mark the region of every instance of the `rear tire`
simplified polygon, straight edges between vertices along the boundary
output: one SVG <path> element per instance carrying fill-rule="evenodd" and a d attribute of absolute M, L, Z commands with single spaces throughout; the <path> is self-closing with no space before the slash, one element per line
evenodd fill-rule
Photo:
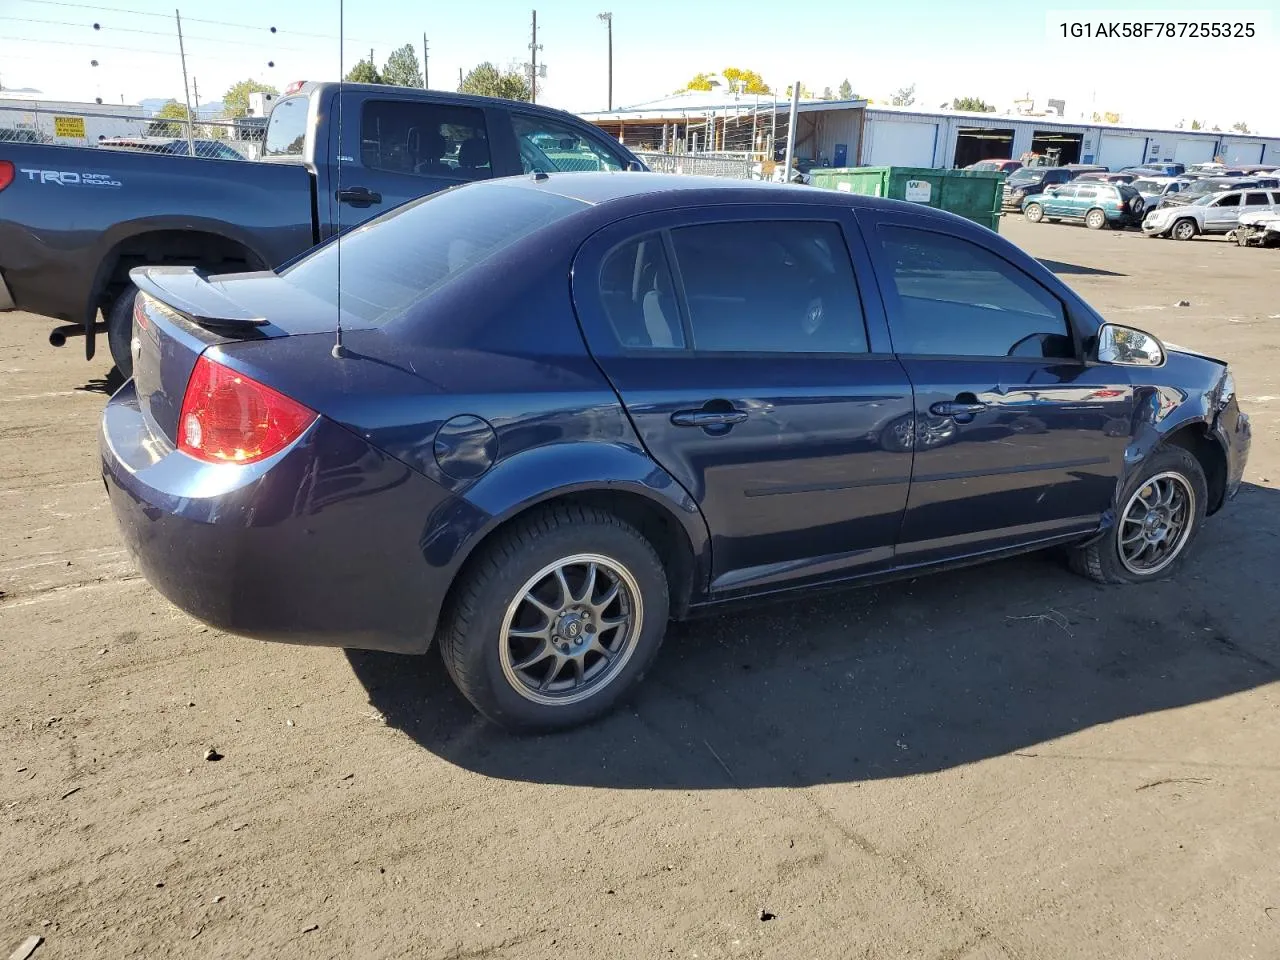
<path fill-rule="evenodd" d="M 1204 472 L 1196 457 L 1182 447 L 1170 446 L 1156 451 L 1125 487 L 1118 499 L 1117 521 L 1114 528 L 1097 540 L 1069 551 L 1068 560 L 1072 570 L 1097 582 L 1106 584 L 1139 583 L 1174 576 L 1205 519 L 1208 496 Z M 1174 509 L 1169 522 L 1155 522 L 1152 531 L 1143 526 L 1150 511 L 1143 504 L 1155 497 L 1154 490 L 1172 490 L 1185 504 L 1180 514 Z M 1148 563 L 1134 561 L 1133 554 L 1148 533 L 1154 535 L 1175 526 L 1180 515 L 1182 525 L 1165 540 L 1170 547 L 1166 555 L 1156 551 Z"/>
<path fill-rule="evenodd" d="M 1027 220 L 1034 223 L 1040 223 L 1044 218 L 1044 214 L 1042 206 L 1035 203 L 1027 205 L 1024 211 L 1024 215 Z"/>
<path fill-rule="evenodd" d="M 543 731 L 569 728 L 611 711 L 642 678 L 662 643 L 668 625 L 669 595 L 665 570 L 652 545 L 635 528 L 606 511 L 591 507 L 559 506 L 540 511 L 500 535 L 468 566 L 439 634 L 442 659 L 457 688 L 486 718 L 513 731 Z"/>
<path fill-rule="evenodd" d="M 1089 229 L 1098 230 L 1102 229 L 1106 224 L 1106 220 L 1105 213 L 1100 209 L 1096 208 L 1088 211 L 1085 218 L 1085 224 Z"/>
<path fill-rule="evenodd" d="M 130 283 L 110 306 L 106 312 L 108 345 L 113 361 L 125 380 L 132 376 L 132 354 L 131 350 L 134 302 L 139 289 Z"/>

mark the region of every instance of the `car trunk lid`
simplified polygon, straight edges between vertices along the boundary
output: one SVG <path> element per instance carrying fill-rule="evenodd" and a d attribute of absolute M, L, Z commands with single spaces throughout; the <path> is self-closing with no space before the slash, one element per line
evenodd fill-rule
<path fill-rule="evenodd" d="M 184 395 L 197 359 L 209 347 L 237 341 L 256 340 L 324 332 L 335 328 L 337 319 L 334 307 L 282 282 L 276 274 L 270 272 L 211 277 L 191 267 L 151 267 L 132 271 L 131 278 L 141 291 L 135 303 L 132 343 L 135 385 L 142 410 L 171 442 L 175 443 Z M 344 329 L 365 326 L 353 318 L 344 318 Z"/>

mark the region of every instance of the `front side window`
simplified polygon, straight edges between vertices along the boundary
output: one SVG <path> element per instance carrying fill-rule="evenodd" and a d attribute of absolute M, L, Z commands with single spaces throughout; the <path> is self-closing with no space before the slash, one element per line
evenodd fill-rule
<path fill-rule="evenodd" d="M 1074 358 L 1074 347 L 1062 302 L 1027 274 L 980 245 L 952 236 L 919 229 L 892 226 L 880 228 L 880 238 L 889 262 L 900 306 L 891 322 L 895 351 L 910 355 L 1049 358 L 1064 359 Z"/>
<path fill-rule="evenodd" d="M 1240 206 L 1241 194 L 1229 194 L 1217 200 L 1213 205 L 1219 207 L 1236 207 Z"/>
<path fill-rule="evenodd" d="M 277 101 L 270 114 L 265 137 L 263 151 L 264 156 L 302 156 L 304 150 L 309 100 L 308 96 L 294 96 Z"/>
<path fill-rule="evenodd" d="M 483 111 L 474 108 L 421 102 L 368 100 L 363 106 L 361 118 L 361 162 L 365 167 L 394 173 L 473 180 L 490 178 L 492 174 L 488 135 Z"/>
<path fill-rule="evenodd" d="M 519 148 L 524 173 L 539 171 L 546 173 L 556 172 L 622 170 L 626 165 L 622 155 L 589 136 L 583 131 L 568 124 L 554 120 L 520 114 L 512 114 L 512 121 Z"/>
<path fill-rule="evenodd" d="M 707 224 L 674 229 L 670 234 L 686 298 L 694 349 L 706 351 L 793 353 L 867 353 L 867 335 L 855 277 L 839 224 L 814 221 L 754 221 Z"/>

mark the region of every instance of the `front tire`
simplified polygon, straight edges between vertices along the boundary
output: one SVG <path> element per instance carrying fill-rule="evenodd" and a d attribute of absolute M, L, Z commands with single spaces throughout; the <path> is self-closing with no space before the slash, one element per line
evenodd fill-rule
<path fill-rule="evenodd" d="M 513 731 L 547 731 L 576 726 L 608 712 L 638 683 L 656 655 L 666 631 L 669 613 L 669 591 L 665 571 L 652 545 L 633 526 L 605 511 L 593 507 L 563 506 L 542 510 L 498 536 L 467 569 L 440 633 L 441 654 L 449 674 L 461 692 L 486 718 Z"/>
<path fill-rule="evenodd" d="M 1206 480 L 1202 466 L 1190 452 L 1180 447 L 1170 446 L 1157 451 L 1125 487 L 1119 498 L 1115 528 L 1104 536 L 1070 552 L 1069 557 L 1072 570 L 1101 584 L 1138 583 L 1173 576 L 1205 519 L 1208 497 Z"/>
<path fill-rule="evenodd" d="M 1198 228 L 1194 220 L 1186 218 L 1176 221 L 1171 230 L 1171 235 L 1175 240 L 1182 241 L 1188 241 L 1194 239 L 1198 233 Z"/>
<path fill-rule="evenodd" d="M 112 303 L 106 313 L 108 346 L 115 365 L 126 380 L 132 376 L 132 355 L 131 350 L 134 302 L 139 289 L 130 282 Z"/>
<path fill-rule="evenodd" d="M 1027 220 L 1033 223 L 1040 223 L 1044 218 L 1044 213 L 1041 204 L 1032 203 L 1027 205 L 1024 211 L 1024 215 Z"/>
<path fill-rule="evenodd" d="M 1085 224 L 1089 229 L 1096 230 L 1102 229 L 1106 224 L 1106 218 L 1103 211 L 1095 208 L 1086 213 Z"/>

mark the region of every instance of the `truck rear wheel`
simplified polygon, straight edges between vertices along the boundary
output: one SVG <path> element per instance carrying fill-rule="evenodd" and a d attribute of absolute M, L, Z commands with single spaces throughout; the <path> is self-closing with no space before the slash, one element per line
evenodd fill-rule
<path fill-rule="evenodd" d="M 132 359 L 131 346 L 134 302 L 138 291 L 137 287 L 130 282 L 107 310 L 108 344 L 113 361 L 124 378 L 129 379 L 132 375 Z"/>

